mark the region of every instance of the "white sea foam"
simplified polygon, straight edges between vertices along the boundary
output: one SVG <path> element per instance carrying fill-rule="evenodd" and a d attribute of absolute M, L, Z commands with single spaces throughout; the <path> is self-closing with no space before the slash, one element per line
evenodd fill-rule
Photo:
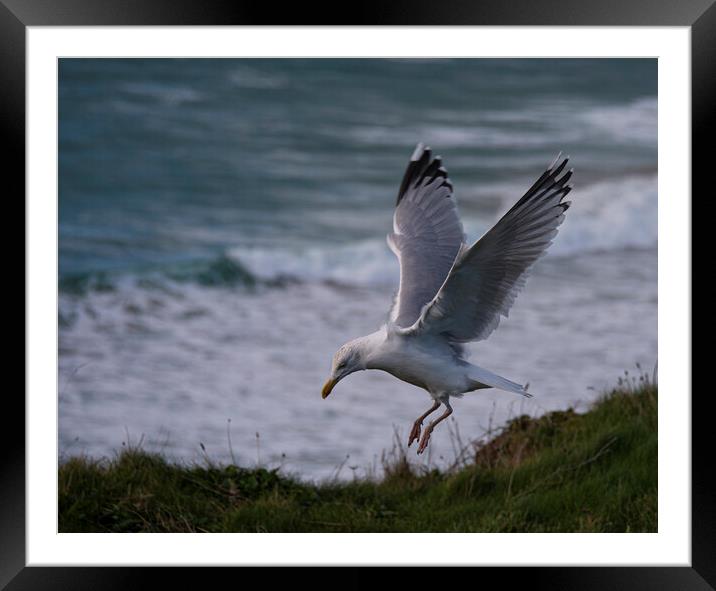
<path fill-rule="evenodd" d="M 651 146 L 657 146 L 657 129 L 658 113 L 657 100 L 654 96 L 636 100 L 627 104 L 595 106 L 581 113 L 581 119 L 590 125 L 594 131 L 622 144 L 635 144 Z"/>
<path fill-rule="evenodd" d="M 553 255 L 561 255 L 600 250 L 617 250 L 627 248 L 642 248 L 655 247 L 657 243 L 658 220 L 657 177 L 655 176 L 633 177 L 624 179 L 608 180 L 581 188 L 577 184 L 567 198 L 572 201 L 572 205 L 550 251 Z"/>
<path fill-rule="evenodd" d="M 395 258 L 383 240 L 370 240 L 337 247 L 332 249 L 324 247 L 314 247 L 296 251 L 255 248 L 231 249 L 228 254 L 258 279 L 269 280 L 288 278 L 309 282 L 324 281 L 355 285 L 391 284 L 397 282 Z"/>

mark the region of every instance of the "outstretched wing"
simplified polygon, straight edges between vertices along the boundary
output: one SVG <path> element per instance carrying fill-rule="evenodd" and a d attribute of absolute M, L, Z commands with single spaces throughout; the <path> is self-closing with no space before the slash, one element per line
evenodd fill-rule
<path fill-rule="evenodd" d="M 410 332 L 425 331 L 446 336 L 453 344 L 485 339 L 497 328 L 501 315 L 506 317 L 517 295 L 525 283 L 528 270 L 537 259 L 543 255 L 555 236 L 570 203 L 562 201 L 572 188 L 567 182 L 573 174 L 571 170 L 559 177 L 568 162 L 567 158 L 557 167 L 557 160 L 550 166 L 519 201 L 475 244 L 461 253 L 439 291 L 411 328 Z"/>
<path fill-rule="evenodd" d="M 464 242 L 464 233 L 452 192 L 452 185 L 439 156 L 433 157 L 430 149 L 419 143 L 410 160 L 399 190 L 393 221 L 393 232 L 387 236 L 388 244 L 398 258 L 400 265 L 400 285 L 390 317 L 391 321 L 402 327 L 408 327 L 414 324 L 426 304 L 432 300 L 445 280 Z"/>

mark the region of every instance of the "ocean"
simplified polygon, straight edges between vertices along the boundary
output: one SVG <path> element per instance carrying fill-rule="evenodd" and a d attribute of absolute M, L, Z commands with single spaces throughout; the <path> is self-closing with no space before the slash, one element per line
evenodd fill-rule
<path fill-rule="evenodd" d="M 548 255 L 538 261 L 509 315 L 487 341 L 470 344 L 470 360 L 519 383 L 529 382 L 532 400 L 493 390 L 477 391 L 455 401 L 454 419 L 435 430 L 428 455 L 413 461 L 440 466 L 453 458 L 456 428 L 466 441 L 518 414 L 537 414 L 574 405 L 582 410 L 622 375 L 654 370 L 657 359 L 657 64 L 655 59 L 61 59 L 59 65 L 59 459 L 78 454 L 110 458 L 125 445 L 139 445 L 175 460 L 257 463 L 315 480 L 380 471 L 380 457 L 432 403 L 427 393 L 381 372 L 361 372 L 342 381 L 326 401 L 319 396 L 335 351 L 346 340 L 374 331 L 385 321 L 398 281 L 398 263 L 385 243 L 402 174 L 417 142 L 429 144 L 448 168 L 469 241 L 475 241 L 517 200 L 561 150 L 574 168 L 572 205 Z"/>

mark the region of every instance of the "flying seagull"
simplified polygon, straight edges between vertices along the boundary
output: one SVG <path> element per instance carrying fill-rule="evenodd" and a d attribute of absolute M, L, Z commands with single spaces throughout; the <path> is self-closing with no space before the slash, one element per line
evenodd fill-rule
<path fill-rule="evenodd" d="M 471 246 L 467 244 L 453 194 L 453 186 L 439 156 L 433 156 L 429 147 L 418 144 L 408 165 L 398 192 L 392 231 L 387 237 L 388 244 L 397 257 L 400 265 L 400 284 L 388 321 L 376 332 L 350 341 L 340 347 L 333 358 L 331 375 L 322 389 L 322 398 L 326 398 L 341 379 L 356 371 L 370 369 L 383 370 L 404 381 L 425 389 L 433 399 L 433 405 L 413 423 L 407 446 L 419 439 L 417 454 L 424 453 L 434 427 L 453 413 L 450 397 L 461 397 L 464 393 L 490 387 L 530 397 L 526 387 L 466 361 L 463 343 L 486 339 L 497 328 L 501 315 L 506 317 L 534 262 L 543 255 L 555 236 L 570 202 L 563 200 L 573 187 L 567 183 L 572 175 L 571 169 L 563 174 L 568 158 L 558 164 L 561 153 L 524 195 L 493 227 Z M 423 421 L 442 405 L 446 408 L 443 414 L 428 424 L 420 438 Z"/>

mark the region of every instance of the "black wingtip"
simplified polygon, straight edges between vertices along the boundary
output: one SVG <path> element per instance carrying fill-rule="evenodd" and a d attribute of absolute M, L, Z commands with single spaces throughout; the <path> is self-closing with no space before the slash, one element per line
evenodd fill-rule
<path fill-rule="evenodd" d="M 422 154 L 425 149 L 425 147 L 422 142 L 419 142 L 416 146 L 416 147 L 412 155 L 410 160 L 413 161 L 418 161 Z"/>
<path fill-rule="evenodd" d="M 557 157 L 527 191 L 522 197 L 509 211 L 509 213 L 531 202 L 535 199 L 539 199 L 550 192 L 553 192 L 556 188 L 564 197 L 571 189 L 571 185 L 567 185 L 573 174 L 573 169 L 571 168 L 559 178 L 559 176 L 565 169 L 569 160 L 569 155 L 560 161 L 562 157 L 562 152 L 560 152 Z"/>
<path fill-rule="evenodd" d="M 571 169 L 565 173 L 561 178 L 557 179 L 555 179 L 555 183 L 560 186 L 565 186 L 569 180 L 570 180 L 573 175 L 573 169 Z"/>
<path fill-rule="evenodd" d="M 555 158 L 547 168 L 547 171 L 551 171 L 557 163 L 561 157 L 562 155 L 562 151 L 560 151 Z"/>
<path fill-rule="evenodd" d="M 439 156 L 433 157 L 430 147 L 419 142 L 414 151 L 409 162 L 399 189 L 396 201 L 396 207 L 400 202 L 406 193 L 411 186 L 415 187 L 427 179 L 431 182 L 438 178 L 443 178 L 442 185 L 447 187 L 452 192 L 453 187 L 447 176 L 447 171 L 442 164 L 442 158 Z"/>
<path fill-rule="evenodd" d="M 550 175 L 554 178 L 555 178 L 563 171 L 567 164 L 570 158 L 566 157 L 557 168 L 552 171 Z"/>

